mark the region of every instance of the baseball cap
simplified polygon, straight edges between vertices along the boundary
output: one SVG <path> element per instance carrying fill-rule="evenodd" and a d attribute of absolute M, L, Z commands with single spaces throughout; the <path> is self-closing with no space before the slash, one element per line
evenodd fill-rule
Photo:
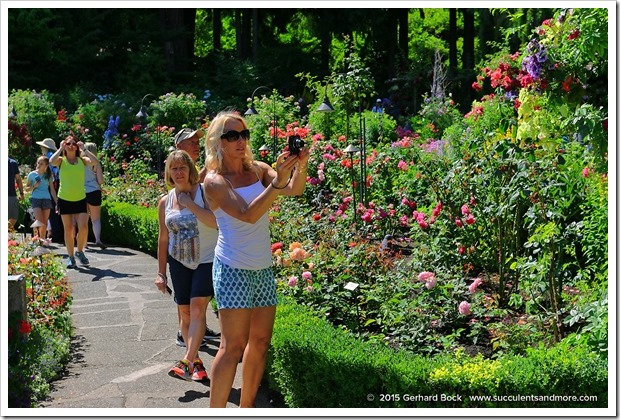
<path fill-rule="evenodd" d="M 175 136 L 175 145 L 179 144 L 186 139 L 193 137 L 194 135 L 198 135 L 198 138 L 202 138 L 204 135 L 204 133 L 202 129 L 194 130 L 190 128 L 184 128 L 178 132 Z"/>

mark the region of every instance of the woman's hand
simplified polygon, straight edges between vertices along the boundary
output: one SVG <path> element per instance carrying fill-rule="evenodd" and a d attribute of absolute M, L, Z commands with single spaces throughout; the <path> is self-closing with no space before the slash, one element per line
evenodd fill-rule
<path fill-rule="evenodd" d="M 164 294 L 166 293 L 166 290 L 167 280 L 163 275 L 159 274 L 158 274 L 156 279 L 155 282 L 156 287 Z"/>
<path fill-rule="evenodd" d="M 299 157 L 295 155 L 290 155 L 290 152 L 286 151 L 277 157 L 276 162 L 275 168 L 277 173 L 275 177 L 272 182 L 275 188 L 283 188 L 289 180 L 292 172 L 295 166 L 299 162 Z"/>
<path fill-rule="evenodd" d="M 191 197 L 191 194 L 187 192 L 177 193 L 177 201 L 181 207 L 187 207 L 190 202 L 193 201 Z"/>

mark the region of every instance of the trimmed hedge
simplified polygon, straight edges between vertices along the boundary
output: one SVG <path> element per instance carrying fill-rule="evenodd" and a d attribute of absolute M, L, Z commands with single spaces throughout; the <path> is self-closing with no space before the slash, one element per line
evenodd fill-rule
<path fill-rule="evenodd" d="M 520 408 L 556 407 L 571 408 L 608 407 L 608 363 L 605 355 L 595 353 L 583 346 L 570 347 L 565 341 L 550 349 L 544 348 L 530 350 L 526 357 L 509 355 L 495 360 L 472 357 L 460 353 L 429 358 L 403 352 L 397 352 L 387 347 L 360 341 L 311 312 L 308 308 L 287 300 L 278 305 L 273 338 L 269 352 L 266 372 L 271 390 L 279 392 L 288 407 L 320 408 L 349 407 L 373 407 L 380 408 L 403 407 L 502 407 Z M 107 241 L 156 254 L 158 226 L 157 209 L 116 202 L 104 201 L 101 209 L 105 221 L 102 236 Z M 597 401 L 579 401 L 580 396 L 595 396 Z M 485 398 L 489 401 L 475 401 L 472 397 Z"/>
<path fill-rule="evenodd" d="M 565 344 L 549 349 L 542 348 L 529 351 L 528 357 L 508 356 L 494 360 L 460 354 L 430 358 L 394 351 L 387 347 L 362 342 L 314 315 L 308 309 L 293 302 L 286 301 L 278 307 L 267 371 L 270 388 L 279 391 L 288 407 L 323 408 L 348 407 L 607 407 L 608 366 L 606 358 L 583 347 L 569 348 Z M 595 396 L 598 401 L 569 401 L 582 396 Z M 487 398 L 490 401 L 476 401 L 472 398 Z"/>
<path fill-rule="evenodd" d="M 157 251 L 158 223 L 157 208 L 150 208 L 119 202 L 104 200 L 101 207 L 102 220 L 106 221 L 102 224 L 102 240 L 115 244 L 126 246 L 156 255 Z"/>

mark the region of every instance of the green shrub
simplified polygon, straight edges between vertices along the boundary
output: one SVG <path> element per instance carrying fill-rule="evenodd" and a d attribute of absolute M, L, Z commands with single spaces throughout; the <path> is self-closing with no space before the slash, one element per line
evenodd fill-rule
<path fill-rule="evenodd" d="M 267 373 L 270 386 L 281 393 L 288 407 L 501 407 L 607 407 L 607 360 L 583 346 L 573 347 L 561 344 L 549 350 L 544 348 L 529 350 L 527 356 L 507 356 L 496 360 L 484 359 L 480 356 L 472 358 L 459 351 L 450 356 L 446 355 L 428 358 L 358 341 L 311 313 L 308 309 L 287 301 L 279 306 L 268 361 Z M 508 395 L 514 400 L 518 395 L 543 397 L 553 401 L 500 401 Z M 563 400 L 584 395 L 597 397 L 597 401 L 584 402 Z M 490 401 L 477 401 L 470 396 L 482 396 Z"/>
<path fill-rule="evenodd" d="M 157 252 L 158 223 L 157 208 L 147 208 L 126 203 L 107 201 L 102 202 L 102 219 L 106 221 L 103 226 L 102 235 L 103 239 L 118 245 L 122 245 L 148 252 L 153 254 Z"/>

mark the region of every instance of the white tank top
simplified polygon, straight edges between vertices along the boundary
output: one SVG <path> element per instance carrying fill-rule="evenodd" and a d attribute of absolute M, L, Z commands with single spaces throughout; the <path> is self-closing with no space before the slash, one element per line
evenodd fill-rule
<path fill-rule="evenodd" d="M 240 269 L 257 270 L 272 266 L 272 258 L 270 244 L 271 239 L 270 234 L 268 213 L 265 213 L 255 224 L 244 222 L 231 216 L 219 207 L 214 213 L 218 224 L 219 232 L 217 243 L 215 250 L 215 256 L 223 263 L 234 268 Z M 251 202 L 265 190 L 260 180 L 251 185 L 234 189 L 247 203 Z"/>
<path fill-rule="evenodd" d="M 194 269 L 200 264 L 213 262 L 214 250 L 218 235 L 217 230 L 210 227 L 200 222 L 192 212 L 187 208 L 180 210 L 172 208 L 173 201 L 171 198 L 177 194 L 173 188 L 168 194 L 165 211 L 165 223 L 169 232 L 168 253 L 188 268 Z M 205 207 L 204 198 L 200 184 L 193 201 L 200 207 Z"/>

